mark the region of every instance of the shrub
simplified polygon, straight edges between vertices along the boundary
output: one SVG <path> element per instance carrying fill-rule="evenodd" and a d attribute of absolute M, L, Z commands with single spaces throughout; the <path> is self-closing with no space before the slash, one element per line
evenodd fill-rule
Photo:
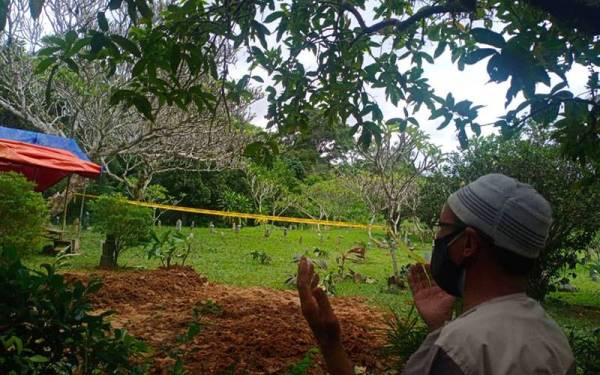
<path fill-rule="evenodd" d="M 440 172 L 426 178 L 423 189 L 432 194 L 423 194 L 421 206 L 417 211 L 425 215 L 421 217 L 422 221 L 432 225 L 434 218 L 434 206 L 439 211 L 451 192 L 487 173 L 503 173 L 531 185 L 551 203 L 554 218 L 545 250 L 541 253 L 531 274 L 527 293 L 540 301 L 560 283 L 565 276 L 575 277 L 574 270 L 578 262 L 578 258 L 593 238 L 600 225 L 600 215 L 594 214 L 600 210 L 600 181 L 589 166 L 562 158 L 559 146 L 554 143 L 543 130 L 532 124 L 525 139 L 517 137 L 507 140 L 494 136 L 485 137 L 474 140 L 467 150 L 449 155 L 448 162 Z"/>
<path fill-rule="evenodd" d="M 43 226 L 47 221 L 48 209 L 45 201 L 40 193 L 34 192 L 34 184 L 26 179 L 23 175 L 12 172 L 0 173 L 0 246 L 8 248 L 12 248 L 20 252 L 38 248 L 41 244 L 43 230 Z"/>
<path fill-rule="evenodd" d="M 86 375 L 99 373 L 122 374 L 130 374 L 141 373 L 142 367 L 132 364 L 130 360 L 148 349 L 146 345 L 120 329 L 113 329 L 105 318 L 109 313 L 91 315 L 89 296 L 100 288 L 101 284 L 98 280 L 90 281 L 86 287 L 80 281 L 70 284 L 49 265 L 44 265 L 45 271 L 33 271 L 25 267 L 18 258 L 15 251 L 0 251 L 0 327 L 4 327 L 0 333 L 0 373 L 9 374 L 24 374 L 28 373 L 57 374 L 77 373 Z"/>
<path fill-rule="evenodd" d="M 395 370 L 401 372 L 406 362 L 413 353 L 418 349 L 425 339 L 429 332 L 428 328 L 425 326 L 416 312 L 413 305 L 407 316 L 396 310 L 392 310 L 390 316 L 386 322 L 387 328 L 386 333 L 387 339 L 387 343 L 383 348 L 383 355 L 392 359 L 394 363 Z"/>
<path fill-rule="evenodd" d="M 272 259 L 266 252 L 256 250 L 249 253 L 253 260 L 263 265 L 267 265 L 271 263 Z"/>
<path fill-rule="evenodd" d="M 160 259 L 163 266 L 168 268 L 173 264 L 174 260 L 179 259 L 181 266 L 184 266 L 187 259 L 192 250 L 192 246 L 193 234 L 186 235 L 181 232 L 172 230 L 167 230 L 160 235 L 153 231 L 151 231 L 151 243 L 147 246 L 148 254 L 148 259 L 156 257 Z"/>
<path fill-rule="evenodd" d="M 576 369 L 576 375 L 585 375 L 600 374 L 600 327 L 592 330 L 575 329 L 571 329 L 566 333 L 575 357 Z"/>
<path fill-rule="evenodd" d="M 148 208 L 125 203 L 122 195 L 114 194 L 116 195 L 102 195 L 90 204 L 91 212 L 91 218 L 94 230 L 103 233 L 107 235 L 107 241 L 110 237 L 114 242 L 114 253 L 111 254 L 113 266 L 117 265 L 119 255 L 126 249 L 137 246 L 142 244 L 150 239 L 153 220 L 152 211 Z"/>

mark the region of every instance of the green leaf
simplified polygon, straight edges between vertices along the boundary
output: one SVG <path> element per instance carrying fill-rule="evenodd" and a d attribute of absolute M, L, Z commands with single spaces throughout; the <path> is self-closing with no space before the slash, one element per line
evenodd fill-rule
<path fill-rule="evenodd" d="M 34 69 L 35 74 L 40 74 L 44 72 L 49 67 L 57 61 L 57 57 L 49 57 L 42 60 L 36 65 L 35 70 Z"/>
<path fill-rule="evenodd" d="M 398 127 L 398 130 L 402 132 L 405 131 L 405 130 L 407 126 L 407 122 L 405 119 L 399 118 L 392 118 L 386 121 L 387 126 L 388 125 L 393 125 Z"/>
<path fill-rule="evenodd" d="M 458 138 L 460 146 L 463 149 L 467 149 L 468 147 L 468 138 L 465 130 L 464 127 L 460 127 L 458 131 Z"/>
<path fill-rule="evenodd" d="M 61 50 L 61 47 L 56 47 L 50 46 L 52 47 L 47 47 L 40 49 L 37 53 L 38 56 L 49 56 L 53 54 L 53 53 Z"/>
<path fill-rule="evenodd" d="M 112 10 L 116 10 L 120 8 L 123 0 L 110 0 L 109 3 L 109 8 Z"/>
<path fill-rule="evenodd" d="M 110 36 L 111 40 L 117 44 L 120 48 L 129 53 L 137 57 L 141 57 L 141 53 L 137 45 L 132 41 L 124 37 L 117 34 L 114 34 Z"/>
<path fill-rule="evenodd" d="M 266 35 L 269 35 L 270 33 L 269 29 L 261 23 L 257 21 L 253 20 L 252 24 L 256 32 L 256 36 L 257 36 L 260 42 L 262 47 L 267 50 L 268 46 L 266 40 Z"/>
<path fill-rule="evenodd" d="M 171 71 L 174 73 L 176 73 L 178 69 L 179 65 L 181 61 L 181 53 L 180 48 L 178 44 L 174 44 L 170 50 L 169 61 L 170 61 Z"/>
<path fill-rule="evenodd" d="M 436 58 L 443 54 L 447 45 L 446 42 L 442 41 L 440 41 L 434 53 L 434 58 Z"/>
<path fill-rule="evenodd" d="M 43 8 L 44 2 L 44 0 L 29 0 L 30 13 L 31 13 L 32 18 L 37 19 L 38 19 L 40 15 Z"/>
<path fill-rule="evenodd" d="M 471 30 L 471 34 L 475 40 L 479 43 L 485 44 L 500 48 L 504 47 L 506 43 L 502 35 L 491 30 L 484 28 L 474 28 Z"/>
<path fill-rule="evenodd" d="M 136 6 L 143 18 L 150 19 L 152 18 L 153 14 L 152 10 L 148 5 L 146 1 L 147 0 L 135 0 L 135 2 Z"/>
<path fill-rule="evenodd" d="M 471 52 L 471 53 L 465 56 L 464 61 L 465 64 L 471 65 L 476 63 L 483 59 L 496 53 L 497 51 L 493 49 L 489 48 L 482 48 Z"/>
<path fill-rule="evenodd" d="M 459 102 L 454 106 L 454 111 L 458 113 L 459 115 L 463 116 L 467 116 L 468 114 L 469 109 L 472 103 L 472 102 L 468 100 L 464 100 Z"/>
<path fill-rule="evenodd" d="M 0 32 L 3 31 L 6 25 L 7 18 L 8 14 L 9 0 L 0 0 Z"/>
<path fill-rule="evenodd" d="M 116 105 L 125 100 L 127 100 L 132 97 L 138 94 L 133 91 L 129 90 L 121 89 L 122 90 L 117 90 L 111 94 L 110 101 L 109 100 L 110 105 Z"/>
<path fill-rule="evenodd" d="M 449 124 L 452 119 L 452 116 L 449 114 L 447 114 L 443 116 L 445 116 L 445 120 L 437 127 L 437 130 L 440 130 L 444 128 Z"/>
<path fill-rule="evenodd" d="M 77 74 L 79 74 L 79 67 L 72 58 L 68 58 L 64 60 L 64 61 L 71 70 Z"/>
<path fill-rule="evenodd" d="M 104 46 L 105 46 L 106 42 L 106 38 L 104 34 L 96 32 L 97 33 L 94 33 L 90 42 L 91 49 L 90 52 L 94 55 L 101 51 Z"/>
<path fill-rule="evenodd" d="M 109 26 L 108 21 L 106 17 L 104 12 L 98 12 L 97 15 L 97 22 L 100 29 L 105 32 L 109 30 Z"/>
<path fill-rule="evenodd" d="M 479 124 L 475 123 L 471 123 L 470 125 L 473 132 L 474 133 L 478 136 L 482 135 L 481 134 L 481 126 Z"/>
<path fill-rule="evenodd" d="M 252 79 L 258 82 L 263 83 L 264 83 L 264 81 L 262 77 L 258 76 L 254 75 L 256 76 L 252 76 Z"/>
<path fill-rule="evenodd" d="M 147 98 L 141 95 L 137 95 L 132 98 L 132 101 L 137 110 L 147 118 L 147 119 L 152 121 L 153 119 L 152 111 L 152 107 L 150 103 Z"/>
<path fill-rule="evenodd" d="M 35 363 L 43 363 L 48 362 L 48 358 L 44 356 L 40 355 L 34 355 L 30 357 L 28 357 L 28 359 L 29 361 Z"/>
<path fill-rule="evenodd" d="M 455 103 L 453 95 L 450 93 L 448 93 L 446 97 L 445 103 L 447 107 L 452 108 L 454 107 L 454 103 Z"/>
<path fill-rule="evenodd" d="M 552 95 L 559 91 L 560 90 L 568 86 L 568 83 L 566 82 L 561 82 L 559 83 L 553 87 L 550 93 Z"/>
<path fill-rule="evenodd" d="M 283 35 L 288 29 L 288 18 L 286 17 L 287 18 L 282 18 L 282 19 L 279 24 L 277 30 L 276 40 L 278 43 L 281 39 Z"/>
<path fill-rule="evenodd" d="M 81 49 L 89 45 L 91 41 L 91 37 L 87 37 L 85 38 L 79 39 L 73 43 L 73 44 L 68 53 L 65 54 L 65 57 L 70 57 L 80 52 Z"/>
<path fill-rule="evenodd" d="M 264 19 L 264 23 L 270 23 L 274 21 L 279 18 L 281 18 L 284 14 L 284 12 L 282 11 L 277 11 L 272 13 L 271 13 Z"/>

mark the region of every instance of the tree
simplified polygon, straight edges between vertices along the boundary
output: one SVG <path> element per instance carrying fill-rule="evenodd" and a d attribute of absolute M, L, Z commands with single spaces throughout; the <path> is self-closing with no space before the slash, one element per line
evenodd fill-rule
<path fill-rule="evenodd" d="M 600 223 L 600 184 L 591 167 L 582 165 L 561 157 L 560 148 L 543 128 L 530 124 L 530 128 L 523 139 L 514 139 L 506 140 L 496 136 L 485 137 L 473 142 L 469 149 L 451 156 L 446 167 L 441 173 L 428 177 L 425 186 L 427 190 L 441 189 L 454 191 L 462 185 L 470 182 L 487 173 L 503 173 L 531 185 L 551 203 L 554 221 L 551 227 L 545 251 L 541 253 L 530 279 L 528 293 L 536 298 L 543 299 L 549 291 L 554 290 L 554 285 L 563 278 L 570 276 L 565 272 L 575 268 L 578 254 L 585 249 L 593 237 Z M 437 205 L 440 209 L 447 197 L 440 194 Z"/>
<path fill-rule="evenodd" d="M 359 153 L 363 161 L 364 172 L 360 172 L 354 179 L 371 211 L 371 218 L 373 222 L 378 209 L 382 209 L 385 219 L 390 240 L 388 244 L 392 260 L 393 272 L 393 281 L 398 282 L 400 277 L 396 254 L 397 246 L 401 244 L 400 225 L 405 218 L 414 217 L 420 194 L 418 180 L 424 174 L 433 170 L 441 158 L 441 152 L 434 145 L 430 144 L 426 135 L 413 125 L 408 126 L 405 121 L 399 119 L 388 122 L 384 127 L 382 138 L 370 148 L 362 148 Z"/>
<path fill-rule="evenodd" d="M 360 155 L 364 160 L 363 168 L 367 171 L 367 175 L 359 176 L 357 180 L 361 187 L 364 199 L 371 202 L 371 208 L 382 207 L 386 217 L 386 223 L 391 233 L 395 238 L 399 233 L 399 225 L 401 221 L 415 214 L 415 210 L 419 195 L 418 179 L 426 173 L 432 171 L 440 161 L 442 155 L 438 148 L 428 142 L 428 138 L 424 133 L 414 126 L 409 126 L 400 132 L 393 123 L 386 127 L 381 141 L 375 144 L 370 148 L 361 150 Z"/>
<path fill-rule="evenodd" d="M 153 217 L 152 212 L 149 208 L 127 204 L 122 195 L 114 194 L 116 195 L 104 195 L 99 197 L 90 204 L 91 208 L 91 217 L 93 229 L 106 235 L 107 246 L 115 246 L 111 249 L 110 262 L 112 267 L 118 266 L 118 261 L 119 257 L 124 250 L 140 245 L 149 240 L 153 222 Z"/>
<path fill-rule="evenodd" d="M 35 58 L 27 48 L 38 51 L 42 55 L 57 48 L 39 49 L 43 44 L 56 43 L 62 46 L 79 44 L 77 30 L 96 23 L 97 13 L 105 9 L 104 0 L 46 0 L 47 22 L 42 28 L 40 22 L 32 22 L 26 15 L 26 0 L 14 0 L 9 3 L 8 30 L 0 36 L 0 108 L 25 122 L 32 130 L 74 137 L 90 156 L 102 164 L 107 174 L 124 185 L 132 197 L 143 200 L 145 190 L 158 174 L 181 170 L 193 171 L 216 170 L 237 165 L 245 145 L 250 142 L 252 135 L 248 130 L 246 108 L 254 97 L 252 92 L 239 100 L 240 105 L 220 103 L 211 110 L 194 106 L 162 106 L 156 98 L 145 101 L 138 100 L 133 108 L 116 105 L 115 98 L 128 95 L 127 81 L 135 65 L 124 62 L 108 77 L 101 62 L 75 55 L 65 59 L 67 66 L 55 66 L 49 72 L 38 74 L 50 60 Z M 124 38 L 131 26 L 124 11 L 112 12 L 104 27 L 112 33 L 112 39 L 128 45 Z M 204 77 L 193 79 L 185 72 L 181 72 L 179 79 L 189 79 L 188 85 L 199 85 L 214 93 L 206 95 L 207 99 L 218 91 L 217 85 Z M 233 64 L 234 56 L 224 52 L 217 57 Z M 140 114 L 145 112 L 151 120 Z"/>
<path fill-rule="evenodd" d="M 353 148 L 354 140 L 352 137 L 351 129 L 345 124 L 339 122 L 329 123 L 320 111 L 314 111 L 310 115 L 308 121 L 300 132 L 299 129 L 289 134 L 285 133 L 281 134 L 281 142 L 285 150 L 285 157 L 294 158 L 302 163 L 304 173 L 318 173 L 327 171 L 331 164 L 343 160 L 348 152 Z"/>
<path fill-rule="evenodd" d="M 158 15 L 144 0 L 107 1 L 110 14 L 127 8 L 130 21 L 138 27 L 126 35 L 126 40 L 115 40 L 113 31 L 106 27 L 106 12 L 99 12 L 97 25 L 87 25 L 78 32 L 80 43 L 59 44 L 59 40 L 48 41 L 43 60 L 48 70 L 59 64 L 77 70 L 70 62 L 75 54 L 100 60 L 113 71 L 124 64 L 138 66 L 127 79 L 128 95 L 113 95 L 114 101 L 134 106 L 149 119 L 153 116 L 145 104 L 149 97 L 158 98 L 161 103 L 176 105 L 192 103 L 203 108 L 229 101 L 234 102 L 247 93 L 249 81 L 264 81 L 253 71 L 239 79 L 232 79 L 228 65 L 217 57 L 230 45 L 246 48 L 252 68 L 259 67 L 272 78 L 273 84 L 267 87 L 269 125 L 287 134 L 305 126 L 314 108 L 318 108 L 329 123 L 352 124 L 352 132 L 360 132 L 359 142 L 364 145 L 379 137 L 384 120 L 379 104 L 370 94 L 375 90 L 382 90 L 390 102 L 404 110 L 403 120 L 416 122 L 412 114 L 424 107 L 445 126 L 453 122 L 462 145 L 467 145 L 467 129 L 479 135 L 482 124 L 477 121 L 480 105 L 434 92 L 424 76 L 426 67 L 448 50 L 460 70 L 486 59 L 490 81 L 509 83 L 506 95 L 507 107 L 519 93 L 527 99 L 493 124 L 508 134 L 523 127 L 528 118 L 543 122 L 567 155 L 582 161 L 600 159 L 598 148 L 600 105 L 598 98 L 599 34 L 600 5 L 586 0 L 575 0 L 567 4 L 557 1 L 460 0 L 405 2 L 388 2 L 296 0 L 276 3 L 272 0 L 196 2 L 192 0 L 170 5 Z M 569 82 L 566 75 L 576 64 L 589 67 L 588 86 L 584 93 L 574 93 L 566 87 Z M 210 88 L 185 84 L 188 76 L 181 78 L 182 69 L 196 77 L 211 77 L 220 84 L 216 99 Z M 0 22 L 1 27 L 15 10 L 5 2 Z M 33 19 L 41 15 L 42 0 L 30 8 Z M 551 84 L 551 75 L 562 81 L 546 92 L 540 88 Z"/>
<path fill-rule="evenodd" d="M 44 224 L 48 223 L 48 208 L 46 203 L 41 194 L 34 191 L 34 184 L 26 179 L 23 175 L 13 172 L 1 172 L 0 178 L 0 248 L 13 249 L 19 252 L 31 251 L 36 249 L 41 243 L 44 228 Z"/>

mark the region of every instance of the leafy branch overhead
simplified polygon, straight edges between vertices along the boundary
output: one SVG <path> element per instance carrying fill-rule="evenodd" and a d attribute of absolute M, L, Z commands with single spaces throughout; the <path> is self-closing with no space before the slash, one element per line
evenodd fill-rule
<path fill-rule="evenodd" d="M 414 115 L 422 109 L 428 111 L 441 129 L 453 123 L 462 146 L 466 146 L 470 134 L 479 135 L 484 124 L 497 126 L 507 135 L 518 132 L 530 117 L 548 126 L 565 153 L 581 161 L 599 162 L 600 112 L 598 69 L 600 62 L 600 5 L 586 0 L 573 0 L 567 7 L 563 1 L 451 0 L 447 1 L 389 2 L 295 0 L 284 2 L 269 0 L 205 1 L 193 0 L 157 7 L 142 0 L 109 0 L 92 27 L 49 38 L 40 52 L 39 71 L 52 69 L 59 64 L 77 72 L 82 60 L 100 60 L 110 74 L 123 74 L 126 79 L 122 89 L 113 92 L 112 103 L 134 107 L 150 120 L 158 106 L 175 105 L 183 109 L 193 104 L 199 110 L 214 110 L 217 106 L 249 98 L 251 84 L 265 84 L 269 124 L 284 134 L 305 130 L 312 109 L 319 109 L 330 123 L 344 123 L 351 127 L 363 146 L 381 139 L 381 126 L 386 120 L 373 94 L 379 92 L 400 111 L 401 116 L 392 119 L 401 131 L 408 123 L 419 125 Z M 492 125 L 479 123 L 481 105 L 443 93 L 435 93 L 424 73 L 445 52 L 461 71 L 471 65 L 486 63 L 490 82 L 508 82 L 506 94 L 506 114 Z M 585 92 L 570 91 L 567 74 L 577 64 L 586 67 L 589 73 Z M 251 68 L 248 74 L 235 80 L 229 72 L 234 57 L 241 48 L 246 52 Z M 126 33 L 111 32 L 110 24 L 115 13 L 126 12 L 131 24 Z M 43 0 L 30 0 L 31 17 L 36 18 L 42 13 Z M 4 26 L 10 8 L 5 0 L 0 3 L 0 26 Z M 516 107 L 511 103 L 521 96 L 525 99 Z"/>

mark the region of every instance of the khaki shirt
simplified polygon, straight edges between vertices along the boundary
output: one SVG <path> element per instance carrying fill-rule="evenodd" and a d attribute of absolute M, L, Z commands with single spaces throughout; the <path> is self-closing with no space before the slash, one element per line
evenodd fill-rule
<path fill-rule="evenodd" d="M 500 375 L 536 374 L 562 375 L 575 373 L 574 357 L 566 337 L 559 327 L 545 312 L 539 303 L 522 293 L 518 293 L 493 299 L 477 306 L 467 311 L 441 328 L 431 333 L 406 364 L 403 374 L 431 374 Z"/>

